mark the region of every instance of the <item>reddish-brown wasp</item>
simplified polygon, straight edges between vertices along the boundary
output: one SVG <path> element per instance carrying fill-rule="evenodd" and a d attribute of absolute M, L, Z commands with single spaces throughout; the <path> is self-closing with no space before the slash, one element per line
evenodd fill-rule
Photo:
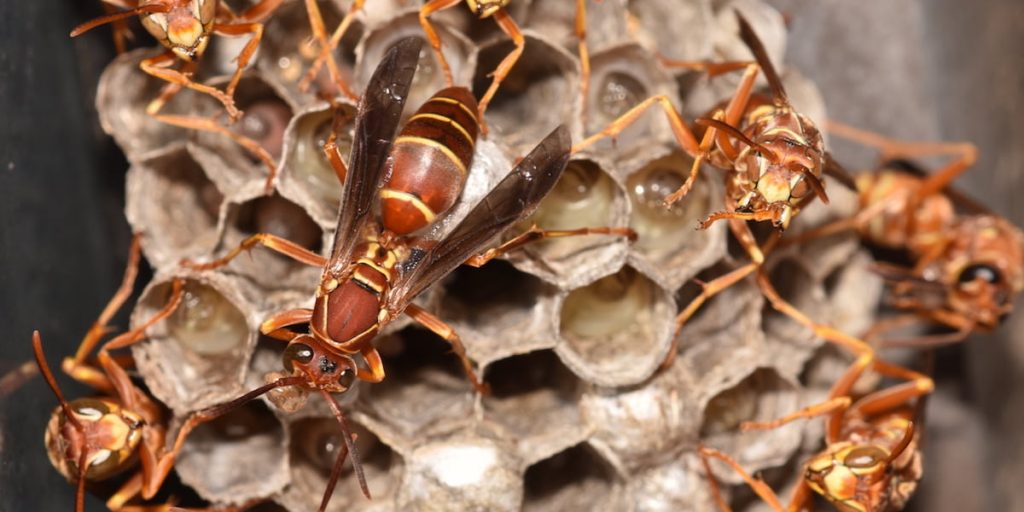
<path fill-rule="evenodd" d="M 66 401 L 43 355 L 41 339 L 38 330 L 33 335 L 33 345 L 36 363 L 60 403 L 50 419 L 45 435 L 45 442 L 51 463 L 70 481 L 77 482 L 76 510 L 82 512 L 84 505 L 85 482 L 103 480 L 135 467 L 141 466 L 106 502 L 110 510 L 125 510 L 125 503 L 138 496 L 148 500 L 157 492 L 173 465 L 176 455 L 188 432 L 182 430 L 176 448 L 170 451 L 165 450 L 167 427 L 161 406 L 134 385 L 126 372 L 109 351 L 127 346 L 144 336 L 145 330 L 171 313 L 181 298 L 181 283 L 175 281 L 171 300 L 165 307 L 137 328 L 117 336 L 103 345 L 97 353 L 98 367 L 87 363 L 86 359 L 107 331 L 107 324 L 130 294 L 139 260 L 139 246 L 137 237 L 133 244 L 123 283 L 84 338 L 76 357 L 67 359 L 63 365 L 67 374 L 106 395 Z"/>
<path fill-rule="evenodd" d="M 262 0 L 237 16 L 226 4 L 215 0 L 103 0 L 108 4 L 128 10 L 96 18 L 77 27 L 70 34 L 74 37 L 98 26 L 138 15 L 145 29 L 167 49 L 163 54 L 143 61 L 140 66 L 145 73 L 169 82 L 169 86 L 146 108 L 151 115 L 159 112 L 167 101 L 184 86 L 213 97 L 222 103 L 232 118 L 237 118 L 241 114 L 234 106 L 233 96 L 244 69 L 259 45 L 263 29 L 261 22 L 280 6 L 283 0 Z M 228 36 L 253 35 L 237 57 L 237 68 L 224 91 L 193 81 L 191 76 L 208 45 L 213 33 Z M 184 62 L 181 70 L 169 68 L 177 60 Z"/>
<path fill-rule="evenodd" d="M 107 4 L 128 10 L 96 18 L 77 27 L 69 35 L 75 37 L 93 28 L 109 23 L 119 23 L 128 17 L 139 16 L 143 26 L 167 50 L 159 55 L 142 60 L 140 67 L 145 73 L 168 82 L 157 97 L 147 105 L 146 112 L 159 121 L 184 128 L 214 132 L 229 137 L 259 159 L 268 169 L 267 189 L 269 193 L 276 170 L 276 163 L 269 153 L 254 140 L 223 126 L 211 118 L 160 114 L 166 103 L 184 87 L 213 97 L 223 105 L 232 120 L 236 120 L 243 114 L 234 105 L 234 94 L 244 71 L 259 45 L 263 31 L 262 23 L 284 0 L 261 0 L 242 13 L 236 14 L 224 3 L 217 0 L 102 0 Z M 224 91 L 192 80 L 198 63 L 207 47 L 212 34 L 230 36 L 253 35 L 237 57 L 237 66 Z M 179 70 L 171 67 L 178 61 L 183 62 Z M 326 44 L 326 36 L 321 33 L 322 39 Z"/>
<path fill-rule="evenodd" d="M 578 151 L 603 138 L 614 137 L 651 107 L 660 106 L 668 117 L 675 137 L 682 148 L 695 159 L 687 179 L 679 189 L 664 199 L 668 206 L 685 196 L 695 183 L 702 162 L 706 160 L 726 172 L 727 211 L 713 214 L 701 224 L 703 228 L 720 219 L 771 221 L 778 229 L 785 229 L 799 209 L 816 196 L 828 202 L 821 176 L 828 161 L 821 134 L 812 121 L 791 106 L 780 78 L 760 40 L 748 22 L 737 12 L 741 38 L 755 57 L 755 63 L 733 62 L 720 63 L 665 61 L 668 65 L 705 70 L 712 75 L 743 68 L 745 70 L 735 93 L 727 103 L 695 121 L 706 129 L 700 142 L 676 111 L 666 96 L 654 96 L 637 105 L 603 130 L 576 145 L 573 151 Z M 753 92 L 754 81 L 762 71 L 772 91 L 770 97 Z"/>
<path fill-rule="evenodd" d="M 758 283 L 773 307 L 811 329 L 823 338 L 843 346 L 858 354 L 873 351 L 866 343 L 827 326 L 818 324 L 784 300 L 761 272 L 765 253 L 778 244 L 780 233 L 800 210 L 817 196 L 828 202 L 821 177 L 824 169 L 838 166 L 824 150 L 821 134 L 811 120 L 794 110 L 789 102 L 781 81 L 763 45 L 749 23 L 737 12 L 741 38 L 757 60 L 752 63 L 675 63 L 718 73 L 741 68 L 745 70 L 736 92 L 726 105 L 695 121 L 706 128 L 700 143 L 664 95 L 652 97 L 639 104 L 603 130 L 574 147 L 573 151 L 579 151 L 604 137 L 615 136 L 652 106 L 660 106 L 667 114 L 674 134 L 680 146 L 695 158 L 690 174 L 680 189 L 664 198 L 668 206 L 689 192 L 696 179 L 701 163 L 705 160 L 726 171 L 726 211 L 712 214 L 700 227 L 706 228 L 715 221 L 726 219 L 734 236 L 750 256 L 751 262 L 703 285 L 703 291 L 676 317 L 677 333 L 707 299 L 755 272 L 759 273 Z M 779 230 L 773 233 L 763 248 L 759 246 L 746 220 L 771 221 Z M 753 84 L 759 72 L 763 72 L 771 88 L 771 97 L 753 93 Z M 672 363 L 676 350 L 670 351 L 665 365 Z"/>
<path fill-rule="evenodd" d="M 570 143 L 567 129 L 559 127 L 540 143 L 442 240 L 430 240 L 412 235 L 450 207 L 461 193 L 475 143 L 478 124 L 473 96 L 465 88 L 448 88 L 437 93 L 413 115 L 398 137 L 394 136 L 423 43 L 419 38 L 405 38 L 390 48 L 374 73 L 358 106 L 349 172 L 330 141 L 325 149 L 345 187 L 331 258 L 325 258 L 288 241 L 266 234 L 254 235 L 224 257 L 206 264 L 184 263 L 196 269 L 216 269 L 255 245 L 262 245 L 304 263 L 324 268 L 313 308 L 285 311 L 263 322 L 261 332 L 289 343 L 283 354 L 286 375 L 222 407 L 234 407 L 272 389 L 293 385 L 289 393 L 272 394 L 270 399 L 287 408 L 302 406 L 308 389 L 322 394 L 344 426 L 341 410 L 330 393 L 345 392 L 357 380 L 380 382 L 385 376 L 381 359 L 372 341 L 382 327 L 404 313 L 449 342 L 476 388 L 483 390 L 457 334 L 438 318 L 410 302 L 424 290 L 464 263 L 480 265 L 510 249 L 543 237 L 595 233 L 631 236 L 629 229 L 597 228 L 550 232 L 532 229 L 497 248 L 478 254 L 486 243 L 531 213 L 559 178 L 569 158 Z M 348 447 L 364 493 L 368 494 L 353 446 Z M 294 333 L 288 326 L 309 323 L 309 334 Z M 367 366 L 358 366 L 352 355 L 361 353 Z M 331 479 L 332 488 L 340 470 L 340 458 Z M 379 197 L 380 216 L 373 214 Z"/>
<path fill-rule="evenodd" d="M 783 506 L 778 497 L 766 483 L 751 476 L 734 459 L 719 451 L 705 446 L 699 449 L 714 496 L 721 511 L 730 510 L 720 493 L 708 461 L 710 457 L 726 462 L 767 503 L 775 510 L 799 511 L 811 508 L 812 491 L 821 495 L 841 510 L 881 512 L 902 510 L 922 475 L 921 455 L 918 443 L 918 423 L 924 399 L 933 389 L 933 380 L 926 375 L 872 358 L 869 353 L 858 358 L 832 388 L 829 400 L 803 409 L 778 420 L 762 423 L 746 423 L 741 426 L 744 430 L 774 428 L 795 420 L 827 414 L 826 448 L 805 463 L 802 479 L 795 488 L 788 507 Z M 873 392 L 854 401 L 850 398 L 853 386 L 868 367 L 881 375 L 906 381 L 900 384 Z"/>
<path fill-rule="evenodd" d="M 889 299 L 892 305 L 909 313 L 881 321 L 868 332 L 870 338 L 922 318 L 953 329 L 950 333 L 887 341 L 887 345 L 931 346 L 959 341 L 975 330 L 992 330 L 1012 310 L 1015 296 L 1024 290 L 1024 232 L 1005 219 L 994 214 L 950 187 L 951 182 L 976 161 L 977 149 L 968 143 L 913 143 L 896 141 L 832 122 L 830 132 L 879 148 L 888 163 L 878 170 L 859 174 L 855 180 L 846 177 L 845 181 L 859 193 L 859 210 L 856 215 L 805 233 L 785 243 L 793 243 L 846 230 L 855 230 L 865 242 L 879 247 L 906 251 L 912 266 L 879 265 L 880 273 L 893 282 Z M 906 160 L 895 159 L 953 153 L 957 157 L 935 172 L 927 174 Z M 966 214 L 956 214 L 956 203 L 971 211 Z"/>
<path fill-rule="evenodd" d="M 505 9 L 512 0 L 430 0 L 421 7 L 419 14 L 420 23 L 443 71 L 447 85 L 451 86 L 453 82 L 451 69 L 442 51 L 442 41 L 428 18 L 431 14 L 454 7 L 465 1 L 470 11 L 481 19 L 492 18 L 501 30 L 511 38 L 514 44 L 513 50 L 503 59 L 492 73 L 494 79 L 479 102 L 479 115 L 485 136 L 487 132 L 484 116 L 487 107 L 495 95 L 501 83 L 507 76 L 524 51 L 525 40 L 518 25 Z M 575 32 L 579 42 L 579 53 L 581 64 L 581 93 L 583 98 L 587 97 L 589 85 L 590 64 L 586 42 L 585 0 L 576 0 Z"/>
<path fill-rule="evenodd" d="M 184 511 L 215 510 L 223 512 L 242 510 L 249 506 L 209 509 L 175 508 L 173 496 L 169 503 L 154 505 L 132 505 L 128 503 L 138 497 L 148 501 L 160 490 L 188 436 L 195 427 L 230 410 L 214 406 L 190 416 L 180 428 L 170 449 L 166 445 L 169 427 L 161 405 L 133 383 L 119 360 L 111 351 L 127 347 L 143 339 L 147 329 L 169 316 L 181 303 L 184 282 L 174 279 L 170 297 L 166 305 L 136 328 L 99 344 L 109 329 L 109 323 L 131 294 L 140 259 L 139 236 L 132 241 L 129 259 L 121 285 L 84 337 L 74 357 L 65 358 L 61 366 L 65 373 L 103 394 L 99 396 L 66 401 L 43 354 L 41 338 L 37 330 L 32 334 L 35 363 L 60 403 L 50 418 L 45 435 L 45 443 L 50 461 L 59 472 L 76 485 L 76 512 L 83 512 L 86 483 L 105 480 L 135 468 L 135 472 L 106 501 L 107 508 L 115 512 L 180 510 Z M 88 362 L 91 352 L 98 346 L 95 364 Z"/>

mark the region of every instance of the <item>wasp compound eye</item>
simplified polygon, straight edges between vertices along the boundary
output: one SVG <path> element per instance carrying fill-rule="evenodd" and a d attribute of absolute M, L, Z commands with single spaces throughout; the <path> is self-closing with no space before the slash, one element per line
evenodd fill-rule
<path fill-rule="evenodd" d="M 356 372 L 351 368 L 346 368 L 341 371 L 338 380 L 339 385 L 346 389 L 350 388 L 354 382 L 356 377 Z"/>
<path fill-rule="evenodd" d="M 293 370 L 293 362 L 297 362 L 302 364 L 309 363 L 312 359 L 314 354 L 312 348 L 302 343 L 293 343 L 286 348 L 282 356 L 283 365 L 286 370 L 290 372 Z"/>
<path fill-rule="evenodd" d="M 992 284 L 996 284 L 1002 281 L 1002 276 L 1000 271 L 991 265 L 985 264 L 974 264 L 966 267 L 959 275 L 958 282 L 962 284 L 972 282 L 976 280 L 981 280 Z"/>

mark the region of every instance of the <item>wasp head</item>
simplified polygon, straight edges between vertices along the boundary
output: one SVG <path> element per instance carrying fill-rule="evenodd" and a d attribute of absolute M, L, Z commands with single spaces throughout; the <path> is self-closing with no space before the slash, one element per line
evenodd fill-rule
<path fill-rule="evenodd" d="M 142 438 L 143 419 L 139 415 L 124 409 L 114 401 L 100 398 L 86 398 L 67 402 L 74 420 L 70 420 L 62 407 L 57 407 L 50 418 L 45 435 L 45 443 L 51 463 L 70 481 L 76 481 L 81 473 L 80 463 L 85 465 L 85 480 L 96 481 L 105 479 L 130 467 L 135 460 L 136 450 Z"/>
<path fill-rule="evenodd" d="M 141 20 L 144 27 L 162 44 L 183 60 L 190 61 L 202 55 L 208 45 L 213 24 L 217 0 L 192 0 L 184 3 L 176 2 L 168 11 L 141 15 Z M 142 5 L 165 2 L 165 0 L 147 0 Z"/>

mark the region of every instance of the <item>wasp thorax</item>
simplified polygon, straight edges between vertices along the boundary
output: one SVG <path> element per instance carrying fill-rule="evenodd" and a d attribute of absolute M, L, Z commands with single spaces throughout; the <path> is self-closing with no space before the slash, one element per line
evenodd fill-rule
<path fill-rule="evenodd" d="M 135 460 L 136 449 L 142 438 L 142 428 L 145 422 L 137 414 L 123 409 L 116 403 L 108 400 L 88 398 L 71 401 L 69 406 L 82 430 L 66 417 L 62 408 L 58 407 L 54 411 L 45 434 L 45 442 L 51 463 L 70 481 L 77 481 L 80 473 L 79 465 L 83 460 L 87 466 L 85 478 L 91 481 L 103 480 L 128 468 Z"/>

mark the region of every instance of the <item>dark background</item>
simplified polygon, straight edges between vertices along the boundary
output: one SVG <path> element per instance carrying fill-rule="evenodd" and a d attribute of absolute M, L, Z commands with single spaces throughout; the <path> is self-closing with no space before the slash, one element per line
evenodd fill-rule
<path fill-rule="evenodd" d="M 119 283 L 130 233 L 123 215 L 123 177 L 128 164 L 98 126 L 93 105 L 99 72 L 114 55 L 108 28 L 71 40 L 67 34 L 72 27 L 101 13 L 98 1 L 0 1 L 0 236 L 0 373 L 31 358 L 30 334 L 40 328 L 51 365 L 74 350 L 80 338 Z M 981 160 L 963 179 L 964 187 L 1019 225 L 1024 225 L 1024 208 L 1019 204 L 1024 148 L 1024 2 L 1013 0 L 770 0 L 792 20 L 787 58 L 821 86 L 832 118 L 895 136 L 925 140 L 969 140 L 981 148 Z M 1024 314 L 1016 314 L 995 334 L 974 337 L 968 344 L 939 351 L 938 392 L 930 404 L 925 479 L 914 506 L 916 511 L 1024 510 L 1024 336 Z M 69 510 L 74 492 L 51 467 L 43 454 L 42 431 L 56 400 L 38 378 L 0 402 L 0 511 Z M 837 153 L 846 161 L 868 166 L 871 154 L 838 144 Z M 61 376 L 60 382 L 69 396 L 81 396 L 86 390 Z M 102 510 L 99 500 L 89 497 L 88 509 Z M 123 315 L 115 325 L 127 324 Z"/>

